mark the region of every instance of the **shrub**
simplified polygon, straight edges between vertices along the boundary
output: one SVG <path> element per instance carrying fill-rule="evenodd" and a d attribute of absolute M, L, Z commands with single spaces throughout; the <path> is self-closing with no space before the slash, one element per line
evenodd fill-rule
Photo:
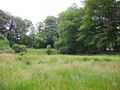
<path fill-rule="evenodd" d="M 9 44 L 9 43 L 8 39 L 4 36 L 0 34 L 0 51 L 4 51 L 10 49 Z"/>
<path fill-rule="evenodd" d="M 13 49 L 11 48 L 8 49 L 3 51 L 5 53 L 11 53 L 11 54 L 15 53 Z"/>
<path fill-rule="evenodd" d="M 54 43 L 54 48 L 58 50 L 61 48 L 62 44 L 62 40 L 59 40 Z"/>
<path fill-rule="evenodd" d="M 27 52 L 26 46 L 22 45 L 14 44 L 12 48 L 13 48 L 13 50 L 17 53 L 23 52 Z"/>
<path fill-rule="evenodd" d="M 47 54 L 50 55 L 52 53 L 51 46 L 52 45 L 47 45 L 46 50 Z"/>

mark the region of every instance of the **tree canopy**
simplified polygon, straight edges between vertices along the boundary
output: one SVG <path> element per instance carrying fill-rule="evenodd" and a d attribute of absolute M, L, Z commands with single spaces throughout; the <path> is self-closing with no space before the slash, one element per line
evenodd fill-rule
<path fill-rule="evenodd" d="M 58 50 L 62 53 L 69 54 L 90 53 L 94 54 L 97 53 L 116 52 L 120 52 L 120 1 L 118 0 L 85 0 L 84 2 L 84 6 L 82 7 L 77 6 L 75 3 L 70 7 L 66 10 L 62 12 L 57 16 L 59 17 L 50 16 L 46 17 L 46 18 L 43 22 L 39 22 L 37 23 L 37 27 L 35 28 L 31 21 L 26 19 L 22 19 L 21 17 L 16 17 L 7 12 L 0 10 L 0 34 L 3 34 L 9 41 L 11 46 L 16 43 L 17 44 L 22 44 L 28 46 L 26 47 L 41 48 L 46 48 L 47 45 L 51 45 L 52 48 L 56 48 Z"/>

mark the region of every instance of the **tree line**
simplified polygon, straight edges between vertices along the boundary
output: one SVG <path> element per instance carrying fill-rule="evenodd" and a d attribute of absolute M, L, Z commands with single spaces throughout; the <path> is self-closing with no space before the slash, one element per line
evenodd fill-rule
<path fill-rule="evenodd" d="M 90 53 L 94 54 L 97 53 L 116 52 L 120 52 L 120 1 L 118 0 L 85 0 L 84 2 L 84 6 L 82 7 L 77 6 L 75 3 L 65 11 L 61 12 L 57 18 L 53 16 L 49 16 L 42 22 L 38 22 L 35 29 L 30 20 L 19 18 L 21 17 L 16 17 L 2 10 L 0 10 L 0 34 L 2 34 L 7 37 L 9 41 L 11 46 L 16 43 L 26 45 L 26 47 L 33 48 L 46 48 L 47 45 L 51 45 L 51 47 L 56 49 L 65 54 L 71 54 Z"/>

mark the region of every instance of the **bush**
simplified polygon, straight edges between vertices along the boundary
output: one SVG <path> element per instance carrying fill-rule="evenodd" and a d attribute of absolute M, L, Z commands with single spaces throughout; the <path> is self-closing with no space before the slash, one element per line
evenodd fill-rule
<path fill-rule="evenodd" d="M 49 56 L 52 52 L 51 45 L 47 45 L 46 50 L 46 51 Z"/>
<path fill-rule="evenodd" d="M 9 44 L 9 43 L 8 39 L 4 36 L 0 34 L 0 51 L 4 51 L 10 49 Z"/>
<path fill-rule="evenodd" d="M 13 49 L 11 48 L 3 51 L 5 53 L 11 53 L 11 54 L 15 53 Z"/>
<path fill-rule="evenodd" d="M 12 47 L 15 52 L 18 53 L 23 52 L 27 52 L 26 46 L 22 45 L 14 44 L 16 45 L 12 45 L 14 46 Z"/>
<path fill-rule="evenodd" d="M 61 48 L 62 44 L 62 40 L 59 40 L 54 43 L 54 48 L 58 50 Z"/>

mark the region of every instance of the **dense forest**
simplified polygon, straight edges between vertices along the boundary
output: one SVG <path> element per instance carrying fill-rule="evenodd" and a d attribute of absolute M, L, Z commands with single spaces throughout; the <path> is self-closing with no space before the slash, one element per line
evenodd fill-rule
<path fill-rule="evenodd" d="M 46 19 L 42 22 L 38 22 L 35 28 L 32 22 L 32 21 L 18 17 L 14 16 L 7 12 L 2 10 L 0 10 L 0 43 L 2 43 L 2 37 L 6 37 L 5 42 L 9 43 L 10 48 L 11 47 L 15 44 L 25 45 L 26 47 L 31 48 L 46 48 L 48 44 L 52 46 L 51 47 L 56 49 L 60 51 L 60 53 L 67 54 L 75 54 L 88 53 L 92 54 L 107 53 L 119 53 L 120 51 L 120 1 L 118 0 L 85 0 L 84 5 L 83 7 L 78 7 L 75 3 L 70 7 L 66 10 L 60 13 L 58 17 L 50 16 L 46 17 Z M 7 38 L 8 40 L 10 42 L 7 42 Z M 5 46 L 4 43 L 3 46 Z"/>

